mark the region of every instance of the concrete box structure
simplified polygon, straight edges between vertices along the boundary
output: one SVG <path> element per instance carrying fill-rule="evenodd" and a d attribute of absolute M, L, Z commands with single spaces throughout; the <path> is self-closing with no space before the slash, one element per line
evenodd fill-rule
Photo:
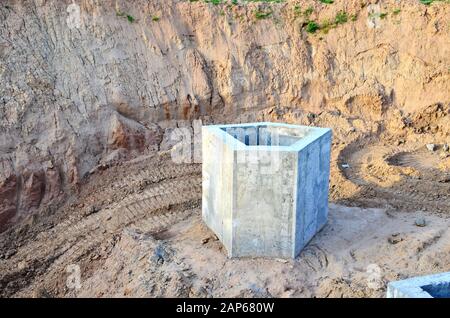
<path fill-rule="evenodd" d="M 202 126 L 202 135 L 203 190 L 202 199 L 202 216 L 204 221 L 216 234 L 227 249 L 229 257 L 266 257 L 295 258 L 302 249 L 327 222 L 331 139 L 331 129 L 264 122 L 246 124 Z"/>
<path fill-rule="evenodd" d="M 450 298 L 450 272 L 441 273 L 432 275 L 416 277 L 404 280 L 392 282 L 388 284 L 387 294 L 387 298 Z"/>

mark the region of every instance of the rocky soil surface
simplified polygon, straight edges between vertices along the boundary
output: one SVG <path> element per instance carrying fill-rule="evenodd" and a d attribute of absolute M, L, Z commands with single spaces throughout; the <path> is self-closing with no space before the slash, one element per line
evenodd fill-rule
<path fill-rule="evenodd" d="M 425 6 L 418 1 L 336 1 L 328 6 L 318 1 L 294 1 L 211 4 L 203 1 L 105 1 L 6 0 L 0 6 L 0 229 L 0 297 L 130 296 L 180 296 L 383 297 L 387 281 L 417 275 L 450 270 L 450 67 L 450 5 L 442 0 Z M 205 123 L 241 122 L 265 120 L 329 127 L 333 129 L 329 223 L 296 260 L 227 259 L 222 246 L 201 221 L 201 163 L 175 163 L 170 156 L 176 128 L 187 128 L 195 141 L 195 118 Z M 80 285 L 70 281 L 79 272 Z M 312 31 L 312 21 L 320 28 Z"/>

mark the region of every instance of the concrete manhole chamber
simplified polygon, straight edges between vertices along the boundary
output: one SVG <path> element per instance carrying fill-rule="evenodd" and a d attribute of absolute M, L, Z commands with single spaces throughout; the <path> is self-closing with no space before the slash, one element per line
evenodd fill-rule
<path fill-rule="evenodd" d="M 326 223 L 328 212 L 328 193 L 331 141 L 331 129 L 273 123 L 249 123 L 234 125 L 215 125 L 202 127 L 203 184 L 202 205 L 202 216 L 204 221 L 216 234 L 227 250 L 229 257 L 258 256 L 268 257 L 295 258 L 303 248 Z"/>
<path fill-rule="evenodd" d="M 392 282 L 388 284 L 387 295 L 388 298 L 450 298 L 450 272 L 424 276 L 415 277 L 403 280 Z"/>

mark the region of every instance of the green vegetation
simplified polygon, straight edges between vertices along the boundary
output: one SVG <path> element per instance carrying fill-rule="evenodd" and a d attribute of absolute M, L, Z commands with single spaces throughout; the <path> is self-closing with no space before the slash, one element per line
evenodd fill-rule
<path fill-rule="evenodd" d="M 212 3 L 214 5 L 218 5 L 222 3 L 224 1 L 220 0 L 204 0 L 205 3 Z M 198 2 L 198 0 L 188 0 L 191 2 Z"/>
<path fill-rule="evenodd" d="M 388 15 L 388 13 L 384 12 L 379 13 L 375 12 L 369 14 L 369 18 L 376 18 L 385 19 Z"/>
<path fill-rule="evenodd" d="M 202 0 L 205 3 L 210 3 L 214 5 L 217 5 L 226 3 L 230 3 L 234 5 L 238 5 L 240 1 L 242 3 L 245 2 L 252 2 L 273 3 L 281 3 L 285 1 L 286 0 L 240 0 L 242 1 L 236 0 Z M 450 3 L 450 0 L 417 0 L 421 3 L 425 5 L 429 5 L 433 3 L 434 2 L 443 2 Z M 325 4 L 329 5 L 334 3 L 334 0 L 319 0 L 319 2 Z M 200 0 L 189 0 L 189 2 L 199 2 Z M 366 4 L 363 2 L 361 2 L 361 8 L 363 8 Z"/>
<path fill-rule="evenodd" d="M 328 33 L 330 29 L 336 28 L 339 25 L 341 25 L 349 21 L 349 17 L 348 13 L 344 11 L 339 11 L 333 19 L 327 19 L 321 22 L 320 24 L 314 21 L 308 21 L 306 25 L 306 31 L 309 33 L 314 33 L 318 31 L 319 30 L 326 34 Z M 356 21 L 357 19 L 357 14 L 354 14 L 350 16 L 351 21 Z"/>
<path fill-rule="evenodd" d="M 326 33 L 331 29 L 348 22 L 349 20 L 354 22 L 358 20 L 358 13 L 352 14 L 350 15 L 344 11 L 339 11 L 333 19 L 328 19 L 321 22 L 314 21 L 311 17 L 314 12 L 314 7 L 310 6 L 304 9 L 298 4 L 293 6 L 294 20 L 298 18 L 302 18 L 301 23 L 308 33 L 315 33 L 320 30 Z M 205 3 L 209 3 L 215 5 L 225 5 L 219 12 L 219 16 L 225 16 L 226 14 L 224 10 L 229 10 L 234 5 L 243 5 L 246 3 L 263 3 L 272 4 L 285 2 L 285 0 L 187 0 L 191 2 L 197 2 L 201 1 Z M 280 20 L 274 17 L 274 10 L 270 6 L 267 8 L 261 9 L 256 9 L 254 12 L 255 19 L 260 20 L 272 17 L 274 18 L 274 23 L 280 23 Z M 396 16 L 400 14 L 401 10 L 398 8 L 394 8 L 391 13 L 386 12 L 378 13 L 370 13 L 368 18 L 375 18 L 386 19 L 389 15 Z M 435 2 L 441 2 L 450 3 L 450 0 L 419 0 L 421 4 L 429 5 Z M 330 5 L 334 3 L 334 0 L 317 0 L 323 4 Z M 136 21 L 132 16 L 126 15 L 129 21 L 129 22 Z M 363 0 L 360 4 L 361 8 L 365 8 L 366 4 Z M 243 17 L 235 14 L 234 18 L 238 18 L 242 21 Z M 158 21 L 160 18 L 152 19 L 154 21 Z"/>
<path fill-rule="evenodd" d="M 218 5 L 222 3 L 224 1 L 220 0 L 203 0 L 203 2 L 207 3 L 211 3 L 215 5 Z M 188 0 L 191 2 L 197 2 L 200 0 Z"/>
<path fill-rule="evenodd" d="M 120 17 L 124 17 L 125 18 L 131 23 L 135 22 L 136 20 L 133 16 L 127 13 L 122 12 L 119 10 L 116 11 L 116 16 Z"/>
<path fill-rule="evenodd" d="M 265 19 L 271 16 L 273 12 L 271 11 L 264 11 L 259 10 L 255 11 L 255 18 L 259 20 L 264 19 Z"/>
<path fill-rule="evenodd" d="M 304 15 L 306 16 L 310 16 L 313 12 L 314 11 L 313 7 L 309 6 L 311 7 L 309 7 L 304 11 Z"/>
<path fill-rule="evenodd" d="M 419 0 L 422 4 L 427 5 L 429 5 L 433 3 L 434 2 L 443 2 L 450 3 L 450 0 Z"/>
<path fill-rule="evenodd" d="M 156 22 L 160 20 L 160 17 L 153 15 L 152 17 L 152 21 Z"/>
<path fill-rule="evenodd" d="M 306 32 L 311 33 L 315 33 L 318 29 L 319 31 L 320 27 L 316 22 L 312 21 L 310 21 L 306 26 Z"/>
<path fill-rule="evenodd" d="M 243 0 L 240 2 L 254 2 L 273 3 L 281 3 L 285 1 L 283 0 Z M 228 2 L 227 0 L 203 0 L 203 2 L 207 3 L 211 3 L 215 5 L 217 5 Z M 236 0 L 230 0 L 231 4 L 236 5 L 238 5 L 240 1 Z M 188 0 L 191 2 L 197 2 L 200 0 Z"/>
<path fill-rule="evenodd" d="M 294 14 L 295 18 L 299 17 L 303 17 L 302 16 L 308 19 L 309 19 L 309 16 L 313 13 L 314 9 L 313 7 L 309 7 L 303 11 L 301 7 L 297 5 L 295 5 L 293 11 L 294 9 Z"/>
<path fill-rule="evenodd" d="M 281 3 L 285 1 L 286 0 L 240 0 L 242 1 L 236 0 L 202 0 L 205 3 L 210 3 L 214 5 L 226 4 L 227 6 L 234 5 L 238 5 L 239 3 L 250 2 L 272 3 Z M 200 0 L 189 0 L 189 2 L 199 2 Z"/>
<path fill-rule="evenodd" d="M 247 2 L 257 2 L 272 3 L 281 3 L 285 1 L 283 0 L 244 0 Z"/>
<path fill-rule="evenodd" d="M 348 17 L 346 12 L 342 11 L 338 12 L 335 18 L 335 21 L 336 25 L 341 24 L 343 24 L 347 22 L 348 21 Z"/>
<path fill-rule="evenodd" d="M 380 17 L 380 13 L 376 12 L 373 12 L 369 14 L 368 17 L 371 18 L 378 18 Z"/>
<path fill-rule="evenodd" d="M 336 25 L 332 22 L 329 20 L 325 20 L 321 23 L 320 28 L 320 29 L 323 33 L 327 34 L 328 33 L 330 29 L 334 28 Z"/>

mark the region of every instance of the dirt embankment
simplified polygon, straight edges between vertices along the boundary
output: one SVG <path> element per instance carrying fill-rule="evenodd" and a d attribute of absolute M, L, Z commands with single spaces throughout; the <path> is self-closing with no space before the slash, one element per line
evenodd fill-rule
<path fill-rule="evenodd" d="M 429 6 L 413 1 L 337 1 L 331 5 L 313 1 L 283 1 L 279 3 L 212 4 L 184 0 L 162 1 L 75 1 L 36 0 L 19 1 L 7 0 L 0 5 L 0 142 L 0 222 L 16 221 L 47 207 L 64 199 L 64 194 L 77 191 L 80 181 L 96 165 L 113 161 L 123 161 L 159 147 L 169 129 L 178 126 L 176 121 L 210 116 L 217 122 L 254 120 L 260 111 L 273 109 L 273 114 L 294 110 L 293 118 L 280 117 L 280 120 L 301 121 L 300 116 L 310 113 L 310 118 L 326 111 L 332 111 L 369 131 L 378 131 L 385 128 L 381 122 L 395 112 L 399 117 L 421 111 L 434 104 L 449 105 L 449 5 L 443 2 L 436 2 Z M 320 29 L 313 33 L 309 22 L 318 24 Z"/>

